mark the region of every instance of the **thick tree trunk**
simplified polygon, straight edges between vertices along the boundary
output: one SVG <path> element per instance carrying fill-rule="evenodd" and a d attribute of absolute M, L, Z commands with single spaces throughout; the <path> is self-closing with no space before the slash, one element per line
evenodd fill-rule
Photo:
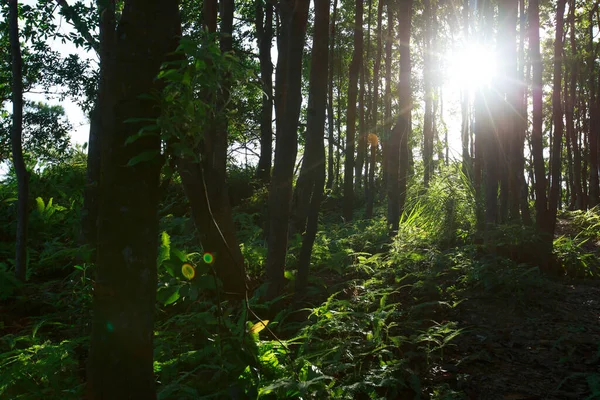
<path fill-rule="evenodd" d="M 355 161 L 355 143 L 356 119 L 358 88 L 358 80 L 362 64 L 363 32 L 362 33 L 363 15 L 363 0 L 356 0 L 355 5 L 354 46 L 352 59 L 349 70 L 348 99 L 348 104 L 346 121 L 347 125 L 346 134 L 346 142 L 344 172 L 344 193 L 343 216 L 346 221 L 351 221 L 353 212 L 354 196 L 353 177 Z"/>
<path fill-rule="evenodd" d="M 156 399 L 153 365 L 153 333 L 157 279 L 158 217 L 160 154 L 161 145 L 159 136 L 146 136 L 126 145 L 126 140 L 136 134 L 144 124 L 124 122 L 132 118 L 158 118 L 158 110 L 154 101 L 140 97 L 160 90 L 162 85 L 156 79 L 160 67 L 167 55 L 175 50 L 180 29 L 177 1 L 155 0 L 127 0 L 124 6 L 117 31 L 106 32 L 104 39 L 115 45 L 101 55 L 101 92 L 105 98 L 100 107 L 102 120 L 102 177 L 100 185 L 98 244 L 88 379 L 88 399 Z M 132 164 L 131 159 L 143 153 L 155 153 L 155 157 L 147 161 Z"/>
<path fill-rule="evenodd" d="M 399 228 L 399 218 L 403 211 L 405 201 L 409 161 L 409 139 L 411 131 L 411 118 L 412 98 L 410 82 L 411 67 L 410 52 L 410 28 L 412 16 L 412 0 L 400 0 L 398 7 L 398 14 L 400 49 L 400 75 L 398 89 L 400 112 L 395 126 L 391 133 L 390 146 L 390 166 L 388 186 L 388 225 L 394 233 Z"/>
<path fill-rule="evenodd" d="M 13 164 L 17 180 L 18 199 L 17 204 L 17 225 L 15 247 L 15 277 L 21 281 L 25 282 L 27 264 L 26 260 L 28 216 L 29 174 L 26 167 L 23 155 L 22 144 L 23 118 L 23 93 L 22 60 L 19 36 L 18 17 L 18 0 L 9 0 L 9 35 L 12 66 L 12 80 L 11 85 L 13 109 L 12 118 L 11 143 Z"/>
<path fill-rule="evenodd" d="M 328 58 L 329 66 L 328 89 L 328 104 L 327 108 L 328 122 L 328 141 L 327 174 L 327 179 L 326 188 L 330 190 L 333 189 L 334 181 L 334 127 L 334 115 L 333 98 L 334 76 L 335 37 L 338 0 L 334 0 L 332 17 L 330 27 L 330 45 Z M 341 123 L 338 119 L 337 124 Z"/>
<path fill-rule="evenodd" d="M 275 298 L 283 291 L 284 281 L 285 260 L 287 251 L 288 225 L 292 195 L 293 174 L 297 153 L 297 133 L 301 99 L 302 59 L 309 4 L 309 0 L 281 0 L 280 5 L 280 10 L 282 21 L 280 38 L 278 42 L 279 52 L 276 76 L 276 138 L 275 159 L 269 195 L 269 233 L 266 271 L 269 284 L 269 290 L 268 297 Z"/>
<path fill-rule="evenodd" d="M 263 0 L 256 0 L 256 34 L 258 43 L 261 81 L 263 93 L 262 101 L 261 118 L 260 155 L 256 173 L 258 179 L 265 183 L 269 182 L 270 178 L 272 158 L 272 145 L 273 133 L 272 129 L 273 89 L 272 79 L 273 67 L 271 56 L 271 47 L 273 35 L 273 5 L 267 0 L 263 9 Z"/>
<path fill-rule="evenodd" d="M 309 205 L 306 225 L 298 265 L 298 274 L 295 287 L 297 297 L 302 297 L 308 282 L 310 259 L 317 231 L 320 205 L 322 199 L 325 180 L 325 163 L 324 140 L 325 113 L 327 102 L 327 90 L 328 70 L 327 61 L 323 64 L 323 60 L 327 60 L 328 51 L 329 0 L 315 0 L 315 12 L 314 35 L 311 59 L 311 65 L 320 67 L 311 68 L 310 73 L 305 155 L 297 185 L 298 191 Z M 302 193 L 306 193 L 305 197 Z"/>
<path fill-rule="evenodd" d="M 370 164 L 368 186 L 366 212 L 366 219 L 372 219 L 375 196 L 375 174 L 376 162 L 380 131 L 378 128 L 379 90 L 381 61 L 382 53 L 382 39 L 381 35 L 382 29 L 383 0 L 379 0 L 377 9 L 376 46 L 376 55 L 374 67 L 374 78 L 373 82 L 374 86 L 373 93 L 372 120 L 370 125 L 374 135 L 375 135 L 370 142 L 371 149 Z"/>

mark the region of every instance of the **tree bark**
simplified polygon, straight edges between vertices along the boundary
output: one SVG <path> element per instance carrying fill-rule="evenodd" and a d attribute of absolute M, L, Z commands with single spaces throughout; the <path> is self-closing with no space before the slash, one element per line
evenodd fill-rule
<path fill-rule="evenodd" d="M 410 28 L 412 16 L 412 0 L 400 0 L 398 6 L 398 15 L 400 50 L 400 73 L 398 89 L 400 111 L 394 128 L 391 133 L 389 149 L 390 153 L 390 166 L 388 186 L 388 225 L 393 233 L 399 228 L 399 218 L 403 211 L 405 201 L 409 161 L 409 153 L 408 144 L 411 131 L 411 119 L 412 97 L 410 79 L 411 70 L 410 49 Z"/>
<path fill-rule="evenodd" d="M 370 141 L 371 150 L 369 176 L 367 198 L 366 213 L 365 215 L 367 219 L 372 219 L 375 196 L 375 174 L 376 162 L 379 139 L 381 135 L 378 126 L 379 93 L 380 73 L 382 50 L 382 39 L 381 35 L 382 29 L 383 0 L 379 0 L 377 9 L 376 46 L 376 54 L 374 68 L 374 75 L 373 84 L 374 84 L 371 128 L 375 137 Z"/>
<path fill-rule="evenodd" d="M 598 147 L 599 143 L 598 138 L 600 127 L 600 94 L 598 90 L 597 79 L 597 70 L 595 66 L 596 58 L 594 42 L 594 11 L 598 9 L 598 2 L 591 10 L 589 18 L 589 52 L 588 65 L 590 98 L 588 109 L 589 107 L 590 118 L 588 136 L 589 160 L 589 207 L 592 208 L 600 203 L 600 192 L 598 168 Z"/>
<path fill-rule="evenodd" d="M 570 37 L 571 55 L 572 59 L 570 63 L 570 79 L 568 95 L 566 98 L 566 106 L 565 110 L 567 127 L 567 137 L 570 142 L 573 155 L 572 172 L 573 170 L 572 183 L 572 196 L 574 199 L 574 208 L 578 210 L 583 209 L 583 196 L 581 182 L 581 152 L 577 142 L 577 136 L 575 128 L 575 114 L 576 90 L 578 78 L 578 58 L 575 27 L 575 2 L 572 0 L 569 5 L 570 33 Z"/>
<path fill-rule="evenodd" d="M 425 188 L 429 187 L 429 182 L 433 173 L 433 95 L 431 77 L 432 72 L 431 59 L 431 36 L 432 32 L 431 25 L 431 7 L 430 0 L 424 0 L 424 10 L 425 28 L 423 38 L 423 55 L 424 95 L 425 103 L 423 133 L 423 152 L 424 174 L 423 181 Z"/>
<path fill-rule="evenodd" d="M 561 177 L 561 163 L 562 139 L 564 127 L 563 118 L 563 110 L 561 101 L 562 75 L 562 59 L 563 45 L 564 15 L 566 0 L 558 0 L 556 16 L 556 33 L 554 45 L 554 72 L 553 83 L 552 106 L 552 112 L 554 129 L 553 132 L 551 152 L 552 156 L 551 163 L 551 184 L 549 198 L 549 220 L 548 233 L 553 235 L 555 230 L 557 210 L 558 210 L 560 181 Z"/>
<path fill-rule="evenodd" d="M 324 140 L 325 112 L 327 104 L 327 90 L 328 70 L 327 61 L 323 64 L 323 60 L 327 60 L 328 53 L 329 0 L 315 0 L 315 12 L 314 35 L 311 59 L 312 66 L 310 73 L 305 155 L 298 180 L 297 189 L 299 193 L 306 194 L 304 199 L 309 205 L 306 226 L 298 263 L 298 273 L 295 290 L 297 297 L 302 297 L 308 282 L 310 259 L 317 231 L 320 205 L 322 199 L 325 180 L 325 163 Z"/>
<path fill-rule="evenodd" d="M 348 104 L 346 121 L 347 125 L 346 134 L 346 142 L 344 172 L 344 191 L 343 216 L 346 221 L 352 221 L 354 197 L 353 177 L 355 162 L 355 142 L 357 101 L 358 91 L 358 80 L 362 64 L 363 32 L 362 33 L 363 15 L 363 0 L 356 0 L 355 5 L 354 46 L 352 59 L 349 70 L 348 99 Z"/>
<path fill-rule="evenodd" d="M 327 179 L 326 188 L 330 190 L 333 189 L 334 181 L 334 127 L 333 93 L 334 81 L 334 64 L 335 46 L 337 10 L 338 0 L 334 0 L 332 17 L 330 27 L 330 45 L 328 58 L 329 66 L 328 89 L 328 106 L 327 110 L 328 120 L 328 136 Z M 338 119 L 337 124 L 341 123 Z"/>
<path fill-rule="evenodd" d="M 269 284 L 268 297 L 274 298 L 283 292 L 284 280 L 285 260 L 287 251 L 288 229 L 288 224 L 292 194 L 292 186 L 294 169 L 297 153 L 297 131 L 301 100 L 302 59 L 309 4 L 309 0 L 281 0 L 280 5 L 280 10 L 282 21 L 281 36 L 278 42 L 279 53 L 276 76 L 276 138 L 275 159 L 269 195 L 269 233 L 266 271 Z"/>
<path fill-rule="evenodd" d="M 273 66 L 271 58 L 271 47 L 273 35 L 273 7 L 269 1 L 260 0 L 256 0 L 256 34 L 258 43 L 261 81 L 263 93 L 262 99 L 261 118 L 260 153 L 256 174 L 257 178 L 264 183 L 268 183 L 270 178 L 272 159 L 272 145 L 273 133 L 272 129 L 273 89 L 272 77 L 273 71 Z"/>
<path fill-rule="evenodd" d="M 389 147 L 391 136 L 391 129 L 393 125 L 392 116 L 391 83 L 392 46 L 392 42 L 394 39 L 394 8 L 389 0 L 386 5 L 388 21 L 387 22 L 387 28 L 385 44 L 385 82 L 384 105 L 384 114 L 382 142 L 383 164 L 383 182 L 387 189 L 388 188 L 390 165 L 390 154 Z"/>
<path fill-rule="evenodd" d="M 161 144 L 159 136 L 146 136 L 126 145 L 126 140 L 136 134 L 144 123 L 124 122 L 132 118 L 157 118 L 159 113 L 154 101 L 140 97 L 161 90 L 162 84 L 155 79 L 167 55 L 175 50 L 180 29 L 177 1 L 155 0 L 127 0 L 117 30 L 108 32 L 102 38 L 115 47 L 101 53 L 101 92 L 105 98 L 100 107 L 102 120 L 102 176 L 100 186 L 98 245 L 87 390 L 89 399 L 156 399 L 153 365 L 153 333 L 157 280 L 158 216 L 160 157 Z M 133 163 L 132 158 L 144 153 L 156 155 L 151 160 Z M 110 14 L 111 8 L 102 11 Z"/>
<path fill-rule="evenodd" d="M 22 144 L 23 118 L 23 69 L 19 35 L 18 18 L 18 0 L 9 0 L 9 36 L 12 67 L 12 79 L 11 84 L 13 113 L 12 114 L 11 145 L 13 164 L 17 180 L 17 191 L 18 195 L 17 206 L 17 223 L 15 247 L 15 275 L 18 280 L 25 282 L 27 273 L 27 234 L 28 216 L 29 174 L 26 167 L 23 155 Z"/>

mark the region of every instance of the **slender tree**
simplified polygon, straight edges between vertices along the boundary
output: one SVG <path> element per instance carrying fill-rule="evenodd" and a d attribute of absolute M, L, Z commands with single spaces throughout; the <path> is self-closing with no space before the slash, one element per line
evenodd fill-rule
<path fill-rule="evenodd" d="M 215 256 L 214 268 L 217 275 L 222 282 L 225 291 L 232 296 L 244 297 L 246 291 L 245 274 L 243 257 L 236 237 L 232 211 L 227 190 L 226 173 L 228 138 L 228 121 L 226 116 L 231 84 L 226 76 L 220 84 L 220 90 L 215 100 L 215 114 L 206 125 L 202 138 L 195 152 L 200 155 L 200 159 L 187 154 L 181 154 L 177 163 L 183 186 L 191 207 L 193 219 L 200 236 L 200 240 L 204 251 L 209 252 Z M 217 31 L 217 15 L 220 14 L 220 51 L 224 54 L 232 51 L 232 40 L 234 0 L 223 0 L 220 4 L 220 12 L 216 0 L 205 0 L 203 14 L 205 28 L 210 35 Z"/>
<path fill-rule="evenodd" d="M 598 8 L 598 2 L 596 2 L 590 11 L 589 18 L 589 33 L 588 62 L 589 90 L 590 90 L 588 111 L 590 115 L 590 120 L 588 128 L 589 170 L 589 207 L 593 207 L 600 204 L 600 192 L 598 168 L 599 166 L 598 159 L 598 150 L 600 142 L 598 139 L 600 127 L 600 86 L 600 82 L 597 78 L 596 57 L 596 47 L 594 44 L 594 18 Z"/>
<path fill-rule="evenodd" d="M 23 121 L 23 67 L 19 35 L 18 16 L 18 0 L 9 0 L 9 36 L 12 67 L 12 80 L 11 84 L 13 113 L 12 115 L 11 143 L 13 164 L 17 180 L 18 199 L 17 204 L 17 227 L 15 247 L 15 277 L 21 281 L 26 281 L 26 258 L 27 240 L 29 181 L 29 175 L 24 161 L 22 145 Z"/>
<path fill-rule="evenodd" d="M 297 190 L 309 205 L 306 226 L 298 263 L 298 274 L 296 282 L 296 294 L 302 297 L 308 281 L 310 259 L 318 227 L 318 219 L 325 181 L 325 162 L 324 139 L 325 113 L 327 104 L 327 86 L 328 74 L 327 61 L 323 64 L 323 60 L 327 60 L 328 49 L 329 10 L 330 0 L 315 0 L 315 14 L 313 44 L 312 48 L 308 106 L 305 154 L 297 184 Z"/>
<path fill-rule="evenodd" d="M 272 76 L 273 72 L 273 66 L 271 58 L 271 49 L 273 34 L 273 5 L 268 1 L 260 0 L 256 0 L 256 33 L 259 51 L 260 73 L 263 94 L 262 99 L 261 118 L 260 155 L 257 168 L 257 178 L 265 183 L 269 183 L 271 170 L 272 156 L 272 141 L 273 137 L 272 124 L 273 92 Z"/>
<path fill-rule="evenodd" d="M 328 59 L 329 66 L 328 89 L 328 102 L 327 106 L 328 124 L 328 140 L 327 173 L 327 181 L 326 185 L 327 189 L 332 189 L 334 184 L 334 141 L 334 109 L 333 105 L 334 101 L 333 95 L 334 81 L 334 62 L 335 48 L 336 26 L 338 0 L 334 0 L 333 5 L 333 10 L 331 19 L 329 37 L 330 43 Z M 340 122 L 338 118 L 338 126 Z"/>
<path fill-rule="evenodd" d="M 284 283 L 284 272 L 287 249 L 288 224 L 292 195 L 292 186 L 294 169 L 297 153 L 297 132 L 301 101 L 302 62 L 304 42 L 308 13 L 309 0 L 282 0 L 280 4 L 281 26 L 280 36 L 278 42 L 278 58 L 276 76 L 276 138 L 275 159 L 268 201 L 269 207 L 269 233 L 266 271 L 269 282 L 269 297 L 274 298 L 282 292 Z"/>
<path fill-rule="evenodd" d="M 411 117 L 412 99 L 410 78 L 411 72 L 410 47 L 410 39 L 412 12 L 412 0 L 400 0 L 398 4 L 398 14 L 400 49 L 400 75 L 398 89 L 400 111 L 394 128 L 392 129 L 389 148 L 390 154 L 388 184 L 388 224 L 393 232 L 398 230 L 400 216 L 403 211 L 406 194 L 409 160 L 409 139 L 411 131 Z"/>
<path fill-rule="evenodd" d="M 363 44 L 363 33 L 362 29 L 363 21 L 363 0 L 355 0 L 354 46 L 352 60 L 350 66 L 349 73 L 348 96 L 348 101 L 346 121 L 347 125 L 344 171 L 344 194 L 343 215 L 347 222 L 352 220 L 354 197 L 353 177 L 355 161 L 355 143 L 356 119 L 358 88 L 358 80 L 362 64 Z"/>
<path fill-rule="evenodd" d="M 423 153 L 424 173 L 423 182 L 425 187 L 428 187 L 433 171 L 433 94 L 431 78 L 431 58 L 432 60 L 431 37 L 432 33 L 431 26 L 431 7 L 430 0 L 424 0 L 424 11 L 425 27 L 423 37 L 423 58 L 424 62 L 423 67 L 425 107 L 424 114 L 423 137 Z"/>
<path fill-rule="evenodd" d="M 382 25 L 384 0 L 378 0 L 377 15 L 377 25 L 375 34 L 376 38 L 376 53 L 374 67 L 372 119 L 370 125 L 373 132 L 369 142 L 371 150 L 367 197 L 366 218 L 372 218 L 375 196 L 375 174 L 377 154 L 379 139 L 378 119 L 380 74 L 382 51 Z"/>

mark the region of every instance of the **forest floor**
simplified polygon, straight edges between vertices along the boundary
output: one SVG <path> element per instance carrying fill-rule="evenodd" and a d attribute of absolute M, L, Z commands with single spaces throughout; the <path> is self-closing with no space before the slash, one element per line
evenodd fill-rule
<path fill-rule="evenodd" d="M 278 343 L 264 330 L 257 343 L 264 365 L 279 357 L 282 376 L 269 377 L 259 388 L 279 387 L 283 392 L 272 391 L 263 398 L 298 398 L 294 391 L 299 387 L 309 388 L 303 398 L 408 399 L 456 400 L 461 399 L 501 400 L 568 399 L 600 399 L 600 279 L 547 278 L 537 268 L 487 253 L 477 245 L 447 246 L 442 250 L 434 243 L 418 238 L 418 231 L 409 231 L 390 246 L 388 237 L 354 226 L 350 235 L 346 231 L 328 232 L 334 240 L 339 236 L 342 270 L 318 270 L 318 300 L 295 319 L 282 320 L 272 328 L 283 338 L 302 337 L 305 343 L 289 345 L 299 353 L 277 353 Z M 91 288 L 84 271 L 77 270 L 61 281 L 33 282 L 19 299 L 0 304 L 0 398 L 40 399 L 43 393 L 55 393 L 60 398 L 78 398 L 84 384 Z M 197 369 L 186 354 L 208 354 L 193 361 L 199 365 L 213 363 L 217 353 L 211 353 L 204 342 L 195 343 L 194 332 L 206 327 L 207 339 L 213 340 L 209 330 L 218 325 L 208 309 L 186 311 L 193 302 L 161 310 L 155 365 L 161 366 L 159 393 L 161 399 L 195 399 L 206 390 L 221 389 L 220 383 L 200 379 L 188 371 Z M 600 250 L 596 224 L 589 240 L 574 241 L 582 231 L 570 218 L 559 219 L 557 240 L 564 236 L 568 240 L 554 248 L 578 261 L 598 266 Z M 293 360 L 309 361 L 317 377 L 312 381 L 290 382 L 290 374 L 298 367 Z M 223 391 L 238 377 L 246 364 L 233 365 L 228 375 L 223 375 Z M 346 255 L 350 244 L 365 246 L 364 251 Z M 332 248 L 321 245 L 320 255 Z M 232 333 L 232 339 L 239 341 L 238 331 Z M 246 398 L 257 398 L 246 390 Z"/>
<path fill-rule="evenodd" d="M 500 399 L 523 400 L 546 399 L 585 399 L 600 398 L 600 281 L 546 283 L 542 290 L 535 289 L 525 294 L 519 299 L 492 296 L 478 297 L 479 293 L 475 292 L 454 309 L 445 317 L 458 322 L 458 326 L 466 328 L 453 342 L 445 356 L 447 368 L 434 379 L 455 381 L 458 388 L 472 399 Z"/>
<path fill-rule="evenodd" d="M 448 307 L 434 307 L 418 318 L 431 318 L 432 324 L 440 326 L 449 322 L 460 333 L 444 346 L 443 355 L 418 374 L 429 388 L 437 388 L 440 395 L 432 397 L 443 399 L 460 398 L 490 400 L 502 399 L 519 400 L 558 399 L 600 399 L 600 279 L 549 278 L 527 274 L 531 270 L 525 270 L 520 281 L 511 276 L 509 285 L 495 282 L 486 285 L 486 277 L 482 276 L 479 283 L 460 291 L 459 301 Z M 457 298 L 448 294 L 459 275 L 450 274 L 437 277 L 430 285 L 441 288 L 440 296 L 412 298 L 423 305 L 432 299 L 440 304 Z M 568 219 L 559 219 L 556 236 L 576 237 L 579 232 Z M 580 248 L 599 261 L 600 241 L 585 241 Z M 500 272 L 506 266 L 496 265 Z"/>

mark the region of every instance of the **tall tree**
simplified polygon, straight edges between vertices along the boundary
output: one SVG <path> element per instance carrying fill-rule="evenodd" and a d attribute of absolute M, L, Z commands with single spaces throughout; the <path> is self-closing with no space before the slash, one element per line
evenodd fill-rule
<path fill-rule="evenodd" d="M 273 298 L 283 292 L 285 261 L 287 250 L 288 224 L 292 195 L 293 175 L 297 152 L 297 132 L 301 101 L 301 88 L 303 51 L 309 4 L 309 0 L 282 0 L 280 4 L 281 26 L 280 36 L 278 40 L 278 57 L 276 75 L 276 136 L 275 159 L 268 201 L 269 207 L 269 232 L 266 268 L 269 285 L 268 297 Z"/>
<path fill-rule="evenodd" d="M 538 0 L 530 0 L 528 16 L 529 22 L 529 37 L 530 57 L 532 65 L 532 130 L 531 137 L 535 179 L 535 193 L 536 225 L 540 231 L 544 231 L 544 222 L 546 218 L 547 211 L 546 180 L 543 153 L 543 133 L 542 129 L 543 119 L 543 67 L 540 49 L 540 34 L 539 5 Z"/>
<path fill-rule="evenodd" d="M 432 70 L 431 72 L 432 65 L 431 61 L 432 57 L 431 40 L 432 31 L 431 26 L 431 7 L 430 0 L 424 0 L 424 10 L 425 28 L 423 36 L 423 68 L 424 90 L 425 103 L 423 133 L 423 152 L 424 174 L 423 182 L 425 187 L 429 187 L 429 182 L 433 172 L 433 94 L 431 78 Z"/>
<path fill-rule="evenodd" d="M 162 85 L 156 78 L 160 67 L 167 55 L 175 50 L 180 26 L 177 0 L 125 0 L 117 28 L 115 24 L 114 2 L 99 1 L 100 15 L 110 21 L 104 28 L 111 26 L 117 29 L 104 32 L 102 39 L 112 46 L 101 53 L 101 91 L 103 95 L 99 110 L 102 121 L 102 178 L 100 186 L 98 245 L 88 377 L 88 399 L 107 399 L 156 398 L 153 364 L 153 333 L 157 280 L 158 216 L 160 157 L 161 143 L 158 135 L 147 136 L 126 144 L 144 126 L 144 122 L 131 122 L 131 119 L 156 119 L 159 111 L 148 95 L 160 90 Z M 139 155 L 154 155 L 148 161 L 141 161 Z"/>
<path fill-rule="evenodd" d="M 259 51 L 260 75 L 263 93 L 262 100 L 261 117 L 260 155 L 257 168 L 257 178 L 265 183 L 269 183 L 271 170 L 272 156 L 272 141 L 273 137 L 272 124 L 273 92 L 272 76 L 273 72 L 273 66 L 271 58 L 271 49 L 273 34 L 273 5 L 268 1 L 260 0 L 256 0 L 256 33 Z"/>
<path fill-rule="evenodd" d="M 400 49 L 400 73 L 398 89 L 400 111 L 394 128 L 391 133 L 389 149 L 390 153 L 388 185 L 388 224 L 393 232 L 398 230 L 400 216 L 403 211 L 406 194 L 409 160 L 409 141 L 411 130 L 411 120 L 412 98 L 410 78 L 411 74 L 410 45 L 412 10 L 412 0 L 400 0 L 398 4 L 398 14 Z"/>
<path fill-rule="evenodd" d="M 576 5 L 574 0 L 569 3 L 570 41 L 571 59 L 569 64 L 570 78 L 565 100 L 566 131 L 568 143 L 573 151 L 573 161 L 572 166 L 573 176 L 571 180 L 572 184 L 572 196 L 574 200 L 573 205 L 575 209 L 583 209 L 583 195 L 581 181 L 581 152 L 578 146 L 575 123 L 575 113 L 576 93 L 578 77 L 578 70 L 579 64 L 576 37 L 575 24 L 575 13 Z"/>
<path fill-rule="evenodd" d="M 346 221 L 352 220 L 354 197 L 353 179 L 355 160 L 355 143 L 356 119 L 358 88 L 358 79 L 362 65 L 363 45 L 363 0 L 356 0 L 355 5 L 354 36 L 354 45 L 352 58 L 349 70 L 348 99 L 346 122 L 347 122 L 344 173 L 344 192 L 343 215 Z"/>
<path fill-rule="evenodd" d="M 369 142 L 371 149 L 369 175 L 368 181 L 367 202 L 365 217 L 369 219 L 372 217 L 375 197 L 375 172 L 379 137 L 377 136 L 380 131 L 378 128 L 378 121 L 380 74 L 382 51 L 382 25 L 384 0 L 378 0 L 377 15 L 377 25 L 375 34 L 376 38 L 376 53 L 374 66 L 373 93 L 372 120 L 370 124 L 371 129 L 374 133 Z"/>
<path fill-rule="evenodd" d="M 589 18 L 589 39 L 588 56 L 589 92 L 590 90 L 588 111 L 590 115 L 590 120 L 588 128 L 589 164 L 589 207 L 593 207 L 600 204 L 600 192 L 598 168 L 599 164 L 598 150 L 600 143 L 598 139 L 600 127 L 600 88 L 598 85 L 596 61 L 596 47 L 594 44 L 594 18 L 598 8 L 598 2 L 596 2 L 590 11 Z"/>
<path fill-rule="evenodd" d="M 296 284 L 296 294 L 302 297 L 308 281 L 310 258 L 318 227 L 318 218 L 325 180 L 325 162 L 324 139 L 325 113 L 327 102 L 327 85 L 328 75 L 327 60 L 323 66 L 323 61 L 328 59 L 329 0 L 314 0 L 315 8 L 314 32 L 311 59 L 311 69 L 310 74 L 305 153 L 297 185 L 300 200 L 309 204 L 305 232 L 298 262 L 298 274 Z"/>
<path fill-rule="evenodd" d="M 383 138 L 382 143 L 383 163 L 383 181 L 388 188 L 390 165 L 390 149 L 391 129 L 393 124 L 392 117 L 392 105 L 391 82 L 392 52 L 392 43 L 394 39 L 394 8 L 391 0 L 386 3 L 387 19 L 387 28 L 385 44 L 385 82 L 384 105 Z"/>
<path fill-rule="evenodd" d="M 235 232 L 235 227 L 226 184 L 226 173 L 228 138 L 227 106 L 229 102 L 231 81 L 226 73 L 219 85 L 220 89 L 215 96 L 205 95 L 214 99 L 214 112 L 205 125 L 202 139 L 195 150 L 200 159 L 189 154 L 181 154 L 177 164 L 186 196 L 190 202 L 194 222 L 199 233 L 203 250 L 215 255 L 214 269 L 222 283 L 225 291 L 232 296 L 243 297 L 246 291 L 244 262 Z M 232 38 L 234 5 L 233 0 L 223 0 L 220 4 L 220 11 L 216 0 L 205 0 L 203 13 L 204 25 L 208 33 L 214 35 L 217 28 L 217 15 L 220 14 L 220 52 L 227 55 L 232 49 Z M 215 70 L 219 66 L 212 66 Z"/>
<path fill-rule="evenodd" d="M 13 112 L 12 117 L 11 143 L 13 163 L 17 179 L 18 194 L 17 207 L 17 227 L 15 249 L 15 277 L 21 281 L 26 281 L 26 259 L 28 215 L 29 175 L 24 161 L 22 145 L 23 121 L 23 71 L 18 22 L 18 0 L 9 0 L 9 36 L 12 67 L 12 80 L 11 84 Z"/>
<path fill-rule="evenodd" d="M 335 48 L 336 26 L 338 0 L 334 0 L 333 5 L 333 9 L 330 27 L 329 37 L 330 43 L 328 59 L 329 66 L 328 89 L 328 103 L 327 107 L 328 123 L 328 141 L 327 176 L 326 189 L 333 189 L 334 179 L 334 127 L 333 95 L 334 81 L 334 62 Z M 340 122 L 338 118 L 338 126 Z"/>
<path fill-rule="evenodd" d="M 556 19 L 556 29 L 554 45 L 554 67 L 553 82 L 552 105 L 553 133 L 551 147 L 551 184 L 549 198 L 548 233 L 553 235 L 555 228 L 559 199 L 559 192 L 561 172 L 561 157 L 564 125 L 563 120 L 563 111 L 561 95 L 562 81 L 562 73 L 564 18 L 564 13 L 566 4 L 566 0 L 558 0 L 557 4 Z"/>

